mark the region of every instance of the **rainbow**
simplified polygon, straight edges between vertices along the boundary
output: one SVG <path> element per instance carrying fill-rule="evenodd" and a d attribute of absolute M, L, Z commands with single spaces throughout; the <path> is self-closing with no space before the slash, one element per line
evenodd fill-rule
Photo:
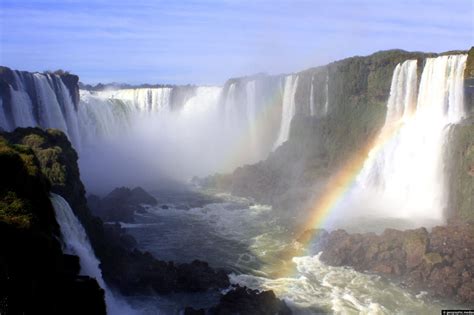
<path fill-rule="evenodd" d="M 411 118 L 404 118 L 404 119 L 384 126 L 379 133 L 372 137 L 361 149 L 354 153 L 328 181 L 325 187 L 309 210 L 311 214 L 304 224 L 296 229 L 297 235 L 302 236 L 310 231 L 297 246 L 281 253 L 280 257 L 281 259 L 279 266 L 269 266 L 268 274 L 278 277 L 287 277 L 292 275 L 296 271 L 291 259 L 298 256 L 304 256 L 311 242 L 318 236 L 320 231 L 325 225 L 327 221 L 335 211 L 340 201 L 344 199 L 354 186 L 358 175 L 362 170 L 367 161 L 374 159 L 381 150 L 396 137 L 400 128 Z"/>
<path fill-rule="evenodd" d="M 325 187 L 316 200 L 315 204 L 310 207 L 310 215 L 306 222 L 296 229 L 301 235 L 310 231 L 296 248 L 283 254 L 282 260 L 286 262 L 276 270 L 275 275 L 282 276 L 288 276 L 295 272 L 294 265 L 291 261 L 291 257 L 303 256 L 307 250 L 310 243 L 318 236 L 320 231 L 325 225 L 328 219 L 335 210 L 340 202 L 351 190 L 354 186 L 358 175 L 362 170 L 367 161 L 374 159 L 381 150 L 396 137 L 400 128 L 411 118 L 405 118 L 397 122 L 386 125 L 359 150 L 352 155 L 342 166 L 337 173 L 329 179 Z"/>

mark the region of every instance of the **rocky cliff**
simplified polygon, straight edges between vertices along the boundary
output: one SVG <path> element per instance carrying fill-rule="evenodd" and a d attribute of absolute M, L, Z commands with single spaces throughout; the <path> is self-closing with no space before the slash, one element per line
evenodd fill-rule
<path fill-rule="evenodd" d="M 217 175 L 206 180 L 208 185 L 230 191 L 234 194 L 254 198 L 259 201 L 286 208 L 292 205 L 302 205 L 307 198 L 313 196 L 335 170 L 370 139 L 376 136 L 384 121 L 392 74 L 397 64 L 408 59 L 419 59 L 419 72 L 421 71 L 423 58 L 435 55 L 398 50 L 391 50 L 376 53 L 366 57 L 354 57 L 332 63 L 322 67 L 314 68 L 297 73 L 299 79 L 295 97 L 296 113 L 292 121 L 289 140 L 272 153 L 267 160 L 251 165 L 238 168 L 230 175 Z M 328 100 L 328 111 L 326 115 L 310 115 L 310 104 L 311 92 L 313 93 L 315 106 Z M 327 81 L 326 85 L 313 83 Z M 322 90 L 327 88 L 327 92 Z"/>
<path fill-rule="evenodd" d="M 10 142 L 30 148 L 37 158 L 41 171 L 51 187 L 51 191 L 62 196 L 69 204 L 87 232 L 96 255 L 101 262 L 101 267 L 104 280 L 110 285 L 117 288 L 124 294 L 149 293 L 152 288 L 155 292 L 166 293 L 184 291 L 199 291 L 226 287 L 229 283 L 227 275 L 222 271 L 216 271 L 209 267 L 207 263 L 198 261 L 188 264 L 176 265 L 172 262 L 165 262 L 154 259 L 150 254 L 141 252 L 135 248 L 136 242 L 120 228 L 115 226 L 105 226 L 102 220 L 92 215 L 89 210 L 85 196 L 85 190 L 81 181 L 77 161 L 78 157 L 64 133 L 58 130 L 50 129 L 46 131 L 36 128 L 18 128 L 14 132 L 3 134 Z"/>
<path fill-rule="evenodd" d="M 29 146 L 12 143 L 7 134 L 0 134 L 0 214 L 0 246 L 2 250 L 0 254 L 0 314 L 105 314 L 104 292 L 94 279 L 79 275 L 80 266 L 78 257 L 63 254 L 59 238 L 59 228 L 49 196 L 52 186 L 43 170 L 40 159 Z"/>
<path fill-rule="evenodd" d="M 432 295 L 438 298 L 451 298 L 467 305 L 474 305 L 474 282 L 472 276 L 474 272 L 474 257 L 472 249 L 474 248 L 474 224 L 457 221 L 453 221 L 448 225 L 435 227 L 429 232 L 424 228 L 403 231 L 391 229 L 387 229 L 380 236 L 374 233 L 350 234 L 343 230 L 328 232 L 324 230 L 308 231 L 299 238 L 300 242 L 305 243 L 314 235 L 316 235 L 311 245 L 314 253 L 322 251 L 320 258 L 324 263 L 334 266 L 350 266 L 359 271 L 377 273 L 390 278 L 404 286 L 420 291 L 427 291 Z"/>
<path fill-rule="evenodd" d="M 464 101 L 470 117 L 460 124 L 451 127 L 448 142 L 446 157 L 446 172 L 448 180 L 448 187 L 450 194 L 449 206 L 447 210 L 450 218 L 465 220 L 474 220 L 474 118 L 472 115 L 474 108 L 474 46 L 469 50 L 464 77 L 464 84 L 465 90 L 464 97 Z"/>

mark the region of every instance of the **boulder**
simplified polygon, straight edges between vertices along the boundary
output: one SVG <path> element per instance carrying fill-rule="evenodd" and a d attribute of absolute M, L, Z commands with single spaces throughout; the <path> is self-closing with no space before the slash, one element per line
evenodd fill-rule
<path fill-rule="evenodd" d="M 217 306 L 213 307 L 209 312 L 210 314 L 217 315 L 249 314 L 258 315 L 288 315 L 292 313 L 284 301 L 279 300 L 275 295 L 273 291 L 265 291 L 261 292 L 236 285 L 233 289 L 222 296 Z"/>

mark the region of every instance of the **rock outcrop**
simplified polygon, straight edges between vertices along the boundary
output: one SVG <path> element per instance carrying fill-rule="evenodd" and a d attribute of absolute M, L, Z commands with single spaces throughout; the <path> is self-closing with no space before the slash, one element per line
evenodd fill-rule
<path fill-rule="evenodd" d="M 299 79 L 295 97 L 296 113 L 292 120 L 289 140 L 281 146 L 265 160 L 258 163 L 237 168 L 231 175 L 217 175 L 204 180 L 200 183 L 206 186 L 229 191 L 236 195 L 255 198 L 258 202 L 269 203 L 279 208 L 298 207 L 318 190 L 314 183 L 319 183 L 322 187 L 329 176 L 370 139 L 376 136 L 384 122 L 386 107 L 393 71 L 397 64 L 409 59 L 421 60 L 434 54 L 413 53 L 400 50 L 390 50 L 376 53 L 366 57 L 354 57 L 331 63 L 325 66 L 310 69 L 297 73 Z M 324 82 L 327 80 L 327 97 L 329 101 L 327 116 L 310 116 L 309 101 L 311 82 Z M 312 84 L 322 91 L 313 91 L 314 95 L 326 95 L 326 84 Z M 421 72 L 422 62 L 418 62 L 419 66 Z"/>
<path fill-rule="evenodd" d="M 173 263 L 156 260 L 151 254 L 137 250 L 135 240 L 118 226 L 105 226 L 101 219 L 92 215 L 87 205 L 84 187 L 80 179 L 80 175 L 77 163 L 78 156 L 65 135 L 61 131 L 52 129 L 44 130 L 37 128 L 18 128 L 14 132 L 1 134 L 11 143 L 30 152 L 38 159 L 37 172 L 42 173 L 44 180 L 52 192 L 59 194 L 68 202 L 86 230 L 95 254 L 101 262 L 100 267 L 105 281 L 109 284 L 116 287 L 125 295 L 138 293 L 145 294 L 180 292 L 186 291 L 191 292 L 228 287 L 229 280 L 225 272 L 212 269 L 207 263 L 198 261 L 187 264 L 178 265 Z M 127 200 L 137 204 L 144 201 L 151 202 L 155 199 L 140 189 L 129 190 L 120 188 L 112 196 L 123 196 L 122 191 L 127 196 Z"/>
<path fill-rule="evenodd" d="M 449 192 L 449 203 L 447 216 L 454 219 L 461 220 L 474 220 L 474 118 L 471 117 L 460 124 L 454 125 L 450 127 L 449 141 L 447 141 L 446 158 L 446 170 Z M 464 85 L 465 87 L 464 100 L 467 111 L 472 115 L 474 112 L 474 46 L 469 51 L 464 76 L 465 80 Z"/>
<path fill-rule="evenodd" d="M 51 184 L 43 172 L 40 159 L 29 146 L 15 144 L 9 141 L 4 134 L 0 134 L 0 193 L 0 272 L 0 313 L 5 314 L 105 314 L 104 293 L 95 279 L 79 275 L 80 266 L 78 257 L 64 254 L 61 248 L 59 228 L 53 207 L 49 199 Z"/>
<path fill-rule="evenodd" d="M 256 290 L 252 290 L 245 287 L 241 287 L 237 285 L 224 295 L 222 295 L 218 304 L 208 310 L 201 309 L 197 310 L 190 308 L 185 308 L 184 315 L 202 315 L 206 314 L 215 315 L 236 315 L 241 314 L 264 315 L 288 315 L 292 314 L 291 310 L 287 306 L 284 301 L 277 299 L 273 291 L 266 291 L 260 292 Z"/>
<path fill-rule="evenodd" d="M 153 206 L 157 204 L 157 200 L 142 188 L 138 187 L 131 189 L 125 187 L 121 187 L 115 189 L 102 199 L 94 195 L 90 195 L 88 198 L 88 205 L 92 212 L 103 220 L 109 222 L 109 221 L 134 222 L 134 212 L 144 212 L 143 204 Z"/>
<path fill-rule="evenodd" d="M 317 250 L 322 250 L 321 259 L 324 263 L 334 266 L 350 266 L 359 271 L 377 273 L 401 282 L 402 284 L 418 290 L 426 290 L 436 297 L 445 298 L 454 298 L 463 303 L 474 306 L 474 222 L 452 222 L 448 225 L 435 227 L 430 233 L 424 228 L 402 231 L 387 228 L 380 236 L 373 233 L 359 234 L 349 234 L 343 230 L 337 230 L 330 233 L 320 231 L 312 244 Z M 304 241 L 308 239 L 308 235 L 313 235 L 313 231 L 308 231 L 300 238 Z"/>

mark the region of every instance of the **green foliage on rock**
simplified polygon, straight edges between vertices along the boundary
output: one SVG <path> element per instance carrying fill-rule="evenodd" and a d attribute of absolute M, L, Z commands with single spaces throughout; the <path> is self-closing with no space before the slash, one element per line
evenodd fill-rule
<path fill-rule="evenodd" d="M 61 249 L 59 227 L 55 217 L 55 212 L 49 198 L 52 184 L 64 183 L 67 173 L 63 167 L 60 156 L 63 149 L 53 143 L 67 139 L 60 131 L 45 131 L 36 128 L 20 129 L 10 133 L 0 133 L 0 297 L 0 313 L 11 314 L 105 314 L 104 292 L 94 279 L 78 275 L 80 269 L 78 256 L 64 255 Z"/>
<path fill-rule="evenodd" d="M 49 185 L 40 172 L 40 168 L 39 163 L 33 152 L 28 147 L 9 143 L 6 138 L 0 135 L 0 174 L 2 174 L 0 181 L 0 221 L 12 225 L 23 228 L 37 228 L 46 227 L 50 230 L 57 231 L 53 215 L 50 211 L 52 208 L 48 196 Z M 33 203 L 49 210 L 39 212 L 33 208 Z"/>
<path fill-rule="evenodd" d="M 11 191 L 6 191 L 0 198 L 0 221 L 17 226 L 21 228 L 28 228 L 31 226 L 33 217 L 33 210 L 30 203 L 26 199 L 18 197 L 16 193 Z"/>

